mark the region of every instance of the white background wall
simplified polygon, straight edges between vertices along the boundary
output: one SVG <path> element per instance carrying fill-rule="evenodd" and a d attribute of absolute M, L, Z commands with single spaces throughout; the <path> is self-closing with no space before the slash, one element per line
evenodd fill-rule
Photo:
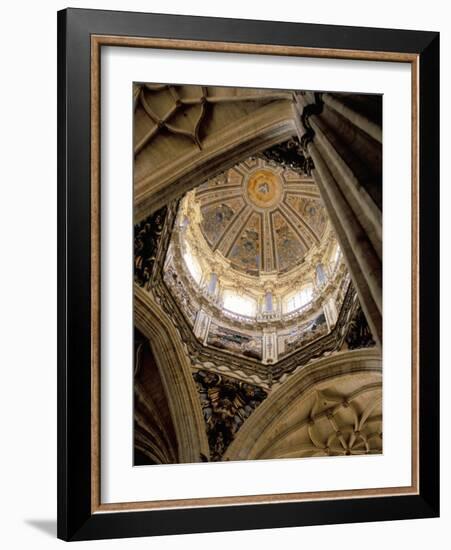
<path fill-rule="evenodd" d="M 0 545 L 4 548 L 52 548 L 63 543 L 55 539 L 56 527 L 56 11 L 68 5 L 60 1 L 32 2 L 28 0 L 2 5 L 0 113 L 0 222 L 1 226 L 0 317 L 0 416 L 1 420 L 0 487 Z M 441 32 L 442 59 L 441 94 L 443 99 L 441 112 L 442 128 L 442 281 L 451 281 L 449 249 L 451 232 L 450 199 L 450 114 L 451 20 L 444 2 L 439 0 L 400 2 L 389 0 L 366 2 L 359 0 L 323 0 L 316 2 L 229 0 L 225 2 L 173 0 L 147 2 L 110 0 L 93 2 L 72 0 L 70 6 L 110 9 L 337 24 L 433 30 Z M 450 537 L 451 506 L 449 465 L 451 401 L 445 392 L 450 386 L 450 323 L 442 316 L 442 479 L 442 519 L 209 534 L 85 543 L 83 547 L 142 548 L 151 544 L 156 549 L 211 547 L 218 549 L 251 546 L 265 548 L 325 548 L 333 544 L 336 549 L 365 545 L 366 550 L 401 545 L 411 550 L 437 547 Z M 442 312 L 451 308 L 449 287 L 441 286 Z"/>

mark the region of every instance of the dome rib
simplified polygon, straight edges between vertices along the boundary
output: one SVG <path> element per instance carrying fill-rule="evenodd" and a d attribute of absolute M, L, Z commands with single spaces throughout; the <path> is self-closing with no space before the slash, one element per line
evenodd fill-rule
<path fill-rule="evenodd" d="M 272 273 L 285 273 L 299 265 L 312 247 L 319 244 L 326 225 L 326 215 L 316 186 L 313 181 L 290 170 L 271 164 L 260 158 L 250 158 L 217 177 L 201 185 L 195 192 L 195 201 L 199 204 L 201 213 L 200 229 L 213 254 L 220 253 L 229 263 L 230 267 L 238 272 L 259 276 Z"/>

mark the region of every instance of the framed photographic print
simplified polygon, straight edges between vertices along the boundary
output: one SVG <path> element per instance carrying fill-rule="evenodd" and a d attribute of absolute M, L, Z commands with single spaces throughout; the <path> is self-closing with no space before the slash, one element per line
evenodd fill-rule
<path fill-rule="evenodd" d="M 438 245 L 439 33 L 70 9 L 58 13 L 59 230 L 58 537 L 74 540 L 431 517 L 439 514 Z"/>

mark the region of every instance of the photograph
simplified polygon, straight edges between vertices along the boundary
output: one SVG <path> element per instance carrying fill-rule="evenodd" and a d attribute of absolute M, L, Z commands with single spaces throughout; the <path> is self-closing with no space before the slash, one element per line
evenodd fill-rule
<path fill-rule="evenodd" d="M 205 462 L 336 457 L 383 454 L 382 353 L 382 135 L 383 95 L 374 94 L 134 82 L 129 104 L 133 105 L 134 341 L 134 466 Z"/>
<path fill-rule="evenodd" d="M 117 549 L 198 550 L 327 548 L 349 550 L 351 540 L 369 550 L 447 548 L 451 530 L 450 420 L 451 354 L 451 242 L 451 153 L 451 28 L 445 2 L 412 0 L 408 6 L 388 0 L 369 5 L 357 0 L 310 2 L 248 2 L 87 0 L 35 2 L 6 3 L 3 10 L 2 163 L 2 331 L 2 512 L 1 547 L 10 550 L 53 550 L 67 542 L 83 542 L 82 550 Z"/>

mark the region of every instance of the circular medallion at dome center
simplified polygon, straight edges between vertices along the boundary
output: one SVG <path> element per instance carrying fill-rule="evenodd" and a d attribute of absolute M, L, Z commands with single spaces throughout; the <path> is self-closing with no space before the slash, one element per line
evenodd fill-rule
<path fill-rule="evenodd" d="M 248 199 L 253 205 L 259 208 L 273 208 L 278 204 L 282 196 L 282 184 L 280 179 L 276 174 L 269 170 L 260 169 L 251 174 L 247 182 L 246 189 Z"/>

